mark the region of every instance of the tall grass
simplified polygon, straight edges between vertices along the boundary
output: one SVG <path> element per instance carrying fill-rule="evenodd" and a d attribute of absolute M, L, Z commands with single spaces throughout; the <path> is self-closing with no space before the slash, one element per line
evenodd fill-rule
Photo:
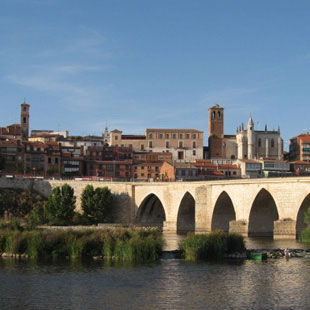
<path fill-rule="evenodd" d="M 234 233 L 227 233 L 220 231 L 216 231 L 206 235 L 196 235 L 192 233 L 187 235 L 187 236 L 180 244 L 180 248 L 184 253 L 185 259 L 189 261 L 208 260 L 212 260 L 221 259 L 225 257 L 225 255 L 230 254 L 236 252 L 244 252 L 245 248 L 244 241 L 242 236 Z"/>
<path fill-rule="evenodd" d="M 132 230 L 119 229 L 117 230 L 93 231 L 45 231 L 41 230 L 25 231 L 20 231 L 6 230 L 0 232 L 0 253 L 6 253 L 10 255 L 21 254 L 25 254 L 32 258 L 67 257 L 74 259 L 89 257 L 100 257 L 108 261 L 131 262 L 137 262 L 156 261 L 159 257 L 162 251 L 163 241 L 160 233 L 153 230 L 138 231 Z"/>

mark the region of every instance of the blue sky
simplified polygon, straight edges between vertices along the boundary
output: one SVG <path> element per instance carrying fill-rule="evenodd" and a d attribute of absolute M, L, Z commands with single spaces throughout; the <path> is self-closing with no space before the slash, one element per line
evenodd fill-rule
<path fill-rule="evenodd" d="M 31 129 L 69 129 L 71 135 L 101 134 L 107 121 L 110 130 L 117 128 L 126 133 L 144 133 L 145 128 L 196 128 L 204 131 L 207 138 L 209 107 L 218 104 L 225 108 L 225 134 L 234 134 L 237 126 L 252 116 L 258 129 L 263 129 L 266 123 L 271 130 L 280 126 L 287 150 L 289 138 L 305 131 L 310 131 L 310 80 L 309 76 L 310 62 L 310 1 L 262 0 L 258 1 L 158 0 L 93 0 L 89 1 L 71 0 L 0 0 L 0 99 L 1 109 L 0 126 L 18 122 L 20 105 L 24 99 L 31 105 Z"/>

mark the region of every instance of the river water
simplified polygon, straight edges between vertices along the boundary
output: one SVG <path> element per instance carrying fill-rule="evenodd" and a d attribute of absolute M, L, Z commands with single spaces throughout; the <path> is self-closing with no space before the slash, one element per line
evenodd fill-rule
<path fill-rule="evenodd" d="M 107 266 L 102 261 L 72 262 L 67 261 L 51 262 L 34 262 L 27 260 L 0 259 L 0 310 L 29 310 L 44 309 L 49 310 L 84 309 L 133 310 L 184 309 L 188 310 L 195 309 L 221 310 L 230 309 L 251 309 L 255 310 L 274 309 L 308 309 L 310 304 L 310 259 L 302 258 L 292 258 L 288 260 L 282 259 L 270 259 L 264 262 L 245 260 L 238 261 L 232 260 L 219 263 L 206 262 L 202 263 L 188 263 L 183 260 L 171 259 L 166 259 L 154 264 L 136 266 L 130 265 Z M 264 240 L 252 240 L 252 244 L 263 244 Z"/>

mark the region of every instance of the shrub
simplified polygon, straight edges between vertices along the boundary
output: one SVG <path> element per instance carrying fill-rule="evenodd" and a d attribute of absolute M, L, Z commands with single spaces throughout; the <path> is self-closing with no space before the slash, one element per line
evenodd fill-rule
<path fill-rule="evenodd" d="M 184 253 L 186 260 L 193 261 L 209 259 L 211 260 L 224 258 L 225 255 L 235 252 L 243 252 L 245 249 L 244 241 L 242 236 L 237 234 L 233 234 L 225 233 L 221 231 L 216 231 L 206 235 L 196 235 L 192 233 L 187 236 L 180 244 L 180 248 Z"/>

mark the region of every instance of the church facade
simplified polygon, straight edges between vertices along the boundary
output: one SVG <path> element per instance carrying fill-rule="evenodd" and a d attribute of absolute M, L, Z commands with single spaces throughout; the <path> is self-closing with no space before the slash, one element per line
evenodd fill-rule
<path fill-rule="evenodd" d="M 224 109 L 218 105 L 217 105 L 209 109 L 209 149 L 210 158 L 221 158 L 234 160 L 235 159 L 246 159 L 253 160 L 251 159 L 283 160 L 283 141 L 280 135 L 280 127 L 278 130 L 268 131 L 266 125 L 265 130 L 259 131 L 254 129 L 254 123 L 252 117 L 251 117 L 248 122 L 246 130 L 243 124 L 237 128 L 236 135 L 224 135 Z"/>

